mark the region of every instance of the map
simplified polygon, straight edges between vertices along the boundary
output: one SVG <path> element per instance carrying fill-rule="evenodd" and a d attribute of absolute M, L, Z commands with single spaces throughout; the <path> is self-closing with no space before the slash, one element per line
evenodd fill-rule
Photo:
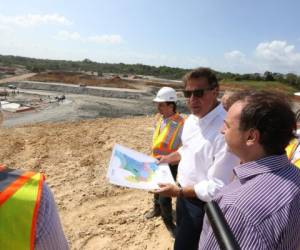
<path fill-rule="evenodd" d="M 141 162 L 134 159 L 121 152 L 118 150 L 115 151 L 115 155 L 120 161 L 120 168 L 124 169 L 130 172 L 132 175 L 127 176 L 126 179 L 131 182 L 140 182 L 142 181 L 147 182 L 151 181 L 153 176 L 155 172 L 158 168 L 158 164 L 151 162 Z"/>
<path fill-rule="evenodd" d="M 158 183 L 175 183 L 170 170 L 168 164 L 156 164 L 156 159 L 126 147 L 116 144 L 113 149 L 107 175 L 109 182 L 116 185 L 128 187 L 132 188 L 145 189 L 154 189 L 158 188 Z"/>

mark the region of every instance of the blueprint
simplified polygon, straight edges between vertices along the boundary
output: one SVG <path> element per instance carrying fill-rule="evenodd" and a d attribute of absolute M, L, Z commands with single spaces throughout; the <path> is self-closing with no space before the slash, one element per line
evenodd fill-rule
<path fill-rule="evenodd" d="M 117 144 L 114 146 L 109 166 L 107 176 L 110 183 L 121 186 L 133 188 L 143 189 L 147 189 L 149 190 L 158 188 L 158 183 L 175 183 L 170 170 L 168 164 L 156 164 L 156 159 L 126 147 Z"/>

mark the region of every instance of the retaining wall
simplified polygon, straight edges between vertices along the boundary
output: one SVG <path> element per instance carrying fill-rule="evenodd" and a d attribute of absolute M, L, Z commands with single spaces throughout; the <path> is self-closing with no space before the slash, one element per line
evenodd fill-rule
<path fill-rule="evenodd" d="M 57 83 L 33 82 L 35 81 L 16 81 L 18 82 L 13 82 L 1 84 L 2 87 L 7 87 L 10 85 L 14 85 L 20 89 L 28 89 L 37 90 L 50 91 L 66 93 L 92 95 L 96 96 L 116 98 L 131 99 L 139 99 L 146 96 L 150 96 L 153 94 L 146 92 L 144 92 L 137 90 L 113 88 L 95 87 L 87 86 L 83 87 L 76 85 Z"/>

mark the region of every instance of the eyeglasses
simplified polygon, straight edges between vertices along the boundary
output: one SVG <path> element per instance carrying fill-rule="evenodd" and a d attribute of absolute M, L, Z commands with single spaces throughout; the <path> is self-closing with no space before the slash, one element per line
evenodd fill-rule
<path fill-rule="evenodd" d="M 189 98 L 193 95 L 195 97 L 202 97 L 204 95 L 205 91 L 211 90 L 215 88 L 216 87 L 208 87 L 210 88 L 201 89 L 189 90 L 185 90 L 183 91 L 184 95 L 185 98 Z"/>

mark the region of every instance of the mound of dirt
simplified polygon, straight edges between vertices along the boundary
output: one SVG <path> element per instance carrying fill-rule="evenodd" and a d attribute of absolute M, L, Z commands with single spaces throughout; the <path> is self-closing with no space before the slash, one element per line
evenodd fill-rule
<path fill-rule="evenodd" d="M 93 86 L 110 87 L 118 88 L 122 88 L 137 89 L 134 85 L 135 82 L 131 80 L 116 78 L 115 77 L 111 78 L 104 78 L 92 75 L 82 74 L 84 73 L 68 72 L 44 72 L 29 78 L 29 80 L 33 81 L 50 82 L 58 82 L 70 84 L 77 84 Z"/>
<path fill-rule="evenodd" d="M 161 219 L 148 220 L 144 219 L 144 214 L 151 206 L 152 195 L 144 191 L 122 188 L 110 185 L 105 177 L 113 146 L 115 142 L 145 153 L 150 153 L 151 137 L 153 132 L 152 125 L 155 117 L 143 117 L 130 118 L 107 118 L 76 122 L 52 123 L 10 128 L 1 128 L 0 134 L 3 140 L 0 146 L 0 161 L 10 167 L 28 169 L 44 172 L 46 176 L 46 180 L 53 192 L 58 206 L 61 219 L 71 249 L 129 249 L 133 250 L 148 249 L 154 249 L 159 250 L 172 249 L 173 241 L 164 226 Z"/>
<path fill-rule="evenodd" d="M 164 86 L 169 86 L 179 90 L 183 88 L 183 84 L 181 82 L 177 83 L 171 82 L 171 83 L 167 80 L 142 79 L 138 78 L 126 77 L 121 77 L 117 75 L 113 76 L 106 77 L 91 75 L 83 73 L 77 72 L 54 71 L 52 72 L 45 72 L 39 73 L 27 79 L 31 81 L 50 82 L 58 82 L 68 84 L 86 85 L 90 86 L 107 87 L 118 88 L 137 89 L 141 89 L 143 90 L 148 89 L 150 92 L 153 88 L 156 93 L 158 89 Z"/>

